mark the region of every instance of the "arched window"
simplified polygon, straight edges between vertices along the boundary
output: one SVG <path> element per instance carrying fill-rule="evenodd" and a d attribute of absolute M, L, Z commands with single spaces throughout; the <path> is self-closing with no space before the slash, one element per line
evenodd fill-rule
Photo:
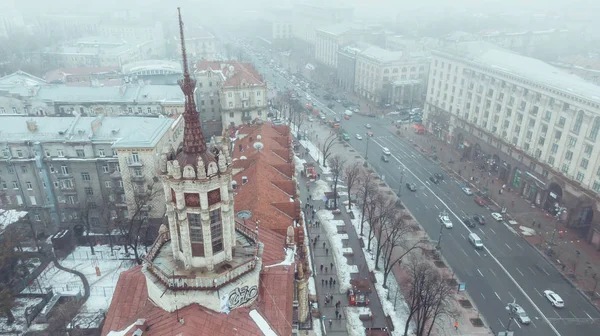
<path fill-rule="evenodd" d="M 583 111 L 581 110 L 579 111 L 578 112 L 572 130 L 574 133 L 579 134 L 583 121 Z"/>
<path fill-rule="evenodd" d="M 589 137 L 590 137 L 591 140 L 596 141 L 598 134 L 600 130 L 600 117 L 595 117 L 592 126 Z"/>

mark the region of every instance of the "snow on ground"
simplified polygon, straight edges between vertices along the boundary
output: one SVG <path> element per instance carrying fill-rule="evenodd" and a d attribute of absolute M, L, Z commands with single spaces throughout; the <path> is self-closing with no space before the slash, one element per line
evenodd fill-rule
<path fill-rule="evenodd" d="M 302 159 L 295 155 L 294 157 L 295 163 L 295 167 L 296 173 L 299 177 L 304 167 L 303 164 L 306 163 L 306 160 Z"/>
<path fill-rule="evenodd" d="M 302 146 L 309 151 L 309 155 L 318 163 L 322 171 L 322 175 L 330 174 L 331 172 L 329 168 L 322 165 L 322 161 L 323 155 L 320 149 L 311 142 L 307 140 L 301 140 L 299 141 Z"/>
<path fill-rule="evenodd" d="M 323 200 L 325 196 L 325 192 L 330 192 L 332 191 L 328 183 L 322 180 L 318 180 L 312 185 L 311 186 L 311 199 L 314 200 Z"/>
<path fill-rule="evenodd" d="M 348 192 L 344 191 L 337 191 L 338 196 L 347 196 L 348 194 Z"/>
<path fill-rule="evenodd" d="M 363 251 L 369 270 L 374 272 L 377 281 L 375 287 L 382 304 L 385 314 L 390 316 L 396 330 L 391 334 L 401 336 L 400 330 L 404 330 L 404 326 L 408 316 L 408 307 L 394 275 L 390 274 L 387 282 L 388 288 L 383 288 L 383 280 L 384 276 L 382 271 L 378 270 L 374 270 L 375 266 L 374 254 L 366 250 L 368 239 L 368 234 L 370 226 L 366 220 L 363 225 L 363 231 L 365 243 Z M 356 218 L 351 221 L 358 235 L 360 236 L 361 213 L 361 209 L 356 206 L 352 208 Z M 371 244 L 374 252 L 377 241 L 373 237 Z M 384 264 L 382 258 L 380 258 L 380 265 Z M 394 308 L 394 301 L 396 301 L 396 311 Z M 349 211 L 348 207 L 346 205 L 346 211 Z M 394 299 L 397 294 L 397 300 Z M 390 295 L 388 299 L 388 291 Z"/>
<path fill-rule="evenodd" d="M 89 246 L 79 246 L 64 259 L 60 261 L 62 266 L 82 272 L 86 277 L 90 285 L 90 296 L 81 310 L 83 314 L 102 310 L 107 311 L 111 301 L 120 273 L 134 266 L 135 262 L 129 259 L 122 251 L 122 246 L 115 246 L 112 256 L 108 245 L 96 245 L 94 248 L 96 255 L 92 255 Z M 75 293 L 79 291 L 83 294 L 83 285 L 80 279 L 71 273 L 65 272 L 56 268 L 51 262 L 37 279 L 39 281 L 33 281 L 31 286 L 24 289 L 22 293 L 43 293 L 47 287 L 51 287 L 55 293 Z M 100 275 L 96 274 L 96 267 L 98 267 Z"/>
<path fill-rule="evenodd" d="M 0 317 L 0 333 L 5 334 L 9 334 L 22 335 L 27 330 L 27 326 L 25 316 L 25 311 L 27 307 L 36 305 L 42 301 L 42 298 L 20 298 L 15 298 L 15 305 L 11 310 L 15 318 L 15 320 L 13 324 L 9 326 L 6 323 L 7 320 L 4 316 Z"/>
<path fill-rule="evenodd" d="M 349 336 L 365 336 L 366 330 L 360 318 L 361 315 L 367 315 L 371 317 L 372 313 L 369 307 L 346 307 L 344 308 L 346 319 L 346 325 Z"/>
<path fill-rule="evenodd" d="M 309 295 L 317 296 L 316 289 L 315 281 L 314 277 L 310 277 L 309 280 L 308 285 L 309 291 Z"/>
<path fill-rule="evenodd" d="M 320 336 L 322 336 L 322 332 L 321 325 L 322 327 L 322 322 L 321 318 L 313 318 L 313 326 L 312 331 L 309 331 L 309 335 Z"/>
<path fill-rule="evenodd" d="M 344 255 L 344 251 L 348 251 L 343 246 L 342 240 L 347 238 L 347 234 L 339 234 L 337 231 L 337 225 L 344 225 L 342 220 L 333 220 L 333 214 L 328 210 L 321 210 L 317 212 L 319 220 L 326 230 L 330 245 L 331 252 L 335 260 L 340 287 L 339 288 L 340 293 L 345 293 L 350 287 L 351 273 L 358 273 L 358 267 L 355 265 L 348 265 L 347 259 Z"/>

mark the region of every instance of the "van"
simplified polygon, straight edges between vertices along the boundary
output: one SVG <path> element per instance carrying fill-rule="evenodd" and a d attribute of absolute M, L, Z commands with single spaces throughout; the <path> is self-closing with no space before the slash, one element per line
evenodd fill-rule
<path fill-rule="evenodd" d="M 483 248 L 483 244 L 479 236 L 475 233 L 470 233 L 468 237 L 469 242 L 477 249 L 481 249 Z"/>
<path fill-rule="evenodd" d="M 348 141 L 350 140 L 350 138 L 349 134 L 345 133 L 343 133 L 342 138 L 343 136 L 343 140 Z"/>

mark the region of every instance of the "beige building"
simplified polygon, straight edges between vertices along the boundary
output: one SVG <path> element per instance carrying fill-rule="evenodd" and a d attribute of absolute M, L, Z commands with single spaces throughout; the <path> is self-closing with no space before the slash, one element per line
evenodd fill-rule
<path fill-rule="evenodd" d="M 188 56 L 192 60 L 209 60 L 209 61 L 217 59 L 216 39 L 214 35 L 201 26 L 196 26 L 194 27 L 186 28 L 186 36 L 185 43 Z M 177 43 L 177 49 L 173 52 L 178 53 L 181 51 L 181 44 Z"/>
<path fill-rule="evenodd" d="M 564 72 L 538 60 L 521 56 L 485 42 L 464 42 L 446 50 L 434 53 L 430 71 L 424 115 L 425 124 L 431 132 L 456 146 L 466 157 L 478 160 L 502 181 L 536 206 L 560 218 L 574 228 L 589 228 L 588 238 L 600 249 L 600 228 L 597 217 L 600 186 L 600 148 L 597 144 L 600 127 L 600 88 L 578 77 Z"/>
<path fill-rule="evenodd" d="M 356 93 L 363 97 L 376 103 L 395 104 L 402 104 L 405 100 L 409 101 L 415 97 L 419 97 L 427 77 L 429 61 L 425 54 L 417 52 L 409 52 L 391 51 L 375 46 L 371 46 L 356 55 L 356 64 L 354 89 Z"/>
<path fill-rule="evenodd" d="M 198 64 L 196 71 L 199 79 L 197 83 L 197 103 L 201 120 L 206 119 L 205 115 L 211 116 L 218 107 L 213 103 L 220 102 L 221 123 L 224 128 L 232 124 L 238 125 L 250 122 L 257 119 L 266 119 L 268 103 L 267 87 L 262 76 L 257 71 L 252 64 L 233 61 L 221 62 L 217 61 L 211 62 L 203 61 Z M 212 88 L 218 88 L 218 97 L 214 92 Z"/>
<path fill-rule="evenodd" d="M 71 228 L 82 224 L 82 216 L 86 216 L 94 232 L 105 233 L 111 221 L 122 219 L 136 213 L 153 218 L 162 218 L 164 207 L 150 201 L 140 214 L 134 203 L 136 193 L 146 189 L 155 182 L 157 151 L 170 143 L 178 144 L 182 135 L 182 123 L 180 119 L 132 117 L 40 117 L 0 116 L 0 133 L 2 137 L 0 144 L 0 206 L 4 208 L 15 208 L 28 211 L 37 231 L 41 233 L 50 234 L 61 228 Z M 156 195 L 159 200 L 164 198 L 161 192 Z"/>
<path fill-rule="evenodd" d="M 305 45 L 306 51 L 309 55 L 314 55 L 316 40 L 316 31 L 321 27 L 334 24 L 352 22 L 354 9 L 350 7 L 338 6 L 319 5 L 304 3 L 294 5 L 293 34 L 296 39 Z"/>
<path fill-rule="evenodd" d="M 353 24 L 337 24 L 335 25 L 330 25 L 323 28 L 317 29 L 315 40 L 315 59 L 319 62 L 331 68 L 337 68 L 338 60 L 338 52 L 340 48 L 356 41 L 361 40 L 363 33 L 363 27 Z"/>

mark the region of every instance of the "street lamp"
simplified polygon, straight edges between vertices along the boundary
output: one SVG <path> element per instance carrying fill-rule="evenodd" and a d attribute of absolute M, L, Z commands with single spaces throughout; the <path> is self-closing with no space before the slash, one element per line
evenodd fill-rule
<path fill-rule="evenodd" d="M 516 305 L 513 301 L 513 303 L 507 303 L 509 304 L 505 307 L 509 314 L 509 318 L 506 329 L 506 331 L 507 335 L 510 331 L 510 327 L 513 320 L 516 314 Z"/>
<path fill-rule="evenodd" d="M 367 141 L 366 143 L 366 147 L 365 160 L 368 160 L 368 156 L 369 140 L 369 136 L 370 135 L 366 134 Z"/>
<path fill-rule="evenodd" d="M 436 250 L 441 251 L 441 242 L 444 228 L 444 224 L 442 223 L 440 223 L 440 231 L 439 236 L 436 247 Z"/>
<path fill-rule="evenodd" d="M 403 182 L 404 173 L 404 169 L 401 170 L 400 183 L 398 191 L 398 197 L 402 196 L 401 195 L 402 186 Z"/>

